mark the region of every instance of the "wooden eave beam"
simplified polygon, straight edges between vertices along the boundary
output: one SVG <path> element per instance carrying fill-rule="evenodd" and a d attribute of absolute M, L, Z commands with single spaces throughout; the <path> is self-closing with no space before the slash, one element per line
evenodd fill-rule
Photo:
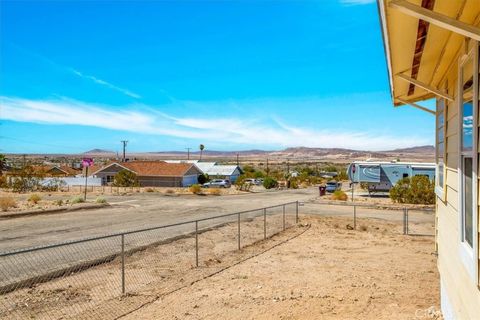
<path fill-rule="evenodd" d="M 396 75 L 396 76 L 401 79 L 415 85 L 416 86 L 422 88 L 443 98 L 447 99 L 454 102 L 454 98 L 450 95 L 429 85 L 415 79 L 411 78 L 404 74 L 400 73 Z"/>
<path fill-rule="evenodd" d="M 405 0 L 392 0 L 389 4 L 390 7 L 397 9 L 402 12 L 408 15 L 431 23 L 440 27 L 454 32 L 464 36 L 475 40 L 480 41 L 480 28 L 474 26 L 435 12 L 413 4 Z"/>
<path fill-rule="evenodd" d="M 410 102 L 401 98 L 394 98 L 398 101 L 404 104 L 405 105 L 409 105 L 413 107 L 429 113 L 433 115 L 436 115 L 436 112 L 425 107 L 424 107 L 412 102 Z"/>

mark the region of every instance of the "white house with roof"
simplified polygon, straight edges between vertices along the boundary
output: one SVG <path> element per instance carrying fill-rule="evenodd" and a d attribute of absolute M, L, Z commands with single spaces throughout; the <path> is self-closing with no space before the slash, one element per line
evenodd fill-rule
<path fill-rule="evenodd" d="M 243 172 L 239 165 L 222 165 L 215 162 L 202 162 L 198 160 L 165 160 L 165 162 L 170 163 L 194 163 L 203 173 L 207 175 L 212 179 L 227 179 L 234 183 Z"/>

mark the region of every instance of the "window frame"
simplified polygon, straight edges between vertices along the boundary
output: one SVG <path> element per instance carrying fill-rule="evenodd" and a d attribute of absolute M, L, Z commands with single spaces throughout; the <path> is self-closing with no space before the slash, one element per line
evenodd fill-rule
<path fill-rule="evenodd" d="M 443 98 L 437 98 L 436 102 L 435 129 L 436 127 L 435 134 L 435 161 L 436 165 L 435 174 L 436 177 L 435 182 L 435 192 L 438 198 L 445 202 L 446 173 L 446 168 L 445 164 L 446 154 L 446 134 L 447 118 L 446 120 L 447 113 L 446 111 L 448 102 Z M 441 114 L 443 117 L 443 125 L 439 128 L 439 120 Z M 443 137 L 443 141 L 439 142 L 439 135 L 440 129 Z M 443 150 L 440 154 L 439 147 L 438 147 L 440 143 L 443 143 Z M 442 103 L 443 109 L 439 110 L 439 105 Z M 440 183 L 440 173 L 442 176 L 442 183 Z"/>
<path fill-rule="evenodd" d="M 471 40 L 472 47 L 464 56 L 459 58 L 457 86 L 457 97 L 456 101 L 458 108 L 458 156 L 458 168 L 459 190 L 458 194 L 459 202 L 459 251 L 460 259 L 470 277 L 474 280 L 476 285 L 479 285 L 478 254 L 478 113 L 479 101 L 478 97 L 479 93 L 478 79 L 479 67 L 479 47 L 478 42 Z M 472 104 L 472 147 L 471 151 L 463 151 L 463 114 L 464 92 L 463 88 L 464 84 L 463 74 L 464 67 L 468 62 L 472 62 L 473 87 Z M 466 242 L 465 235 L 465 204 L 464 185 L 465 177 L 463 171 L 465 157 L 472 157 L 472 233 L 472 246 Z"/>

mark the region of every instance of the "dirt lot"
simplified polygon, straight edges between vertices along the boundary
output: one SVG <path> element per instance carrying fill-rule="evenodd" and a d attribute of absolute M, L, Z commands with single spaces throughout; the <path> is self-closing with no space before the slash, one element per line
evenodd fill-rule
<path fill-rule="evenodd" d="M 129 315 L 124 319 L 217 319 L 221 318 L 236 319 L 411 319 L 439 309 L 439 288 L 433 237 L 408 237 L 392 234 L 398 225 L 376 220 L 363 220 L 361 224 L 367 231 L 351 231 L 344 228 L 350 221 L 343 218 L 329 218 L 309 217 L 301 221 L 312 225 L 303 234 L 262 254 L 197 283 L 165 296 Z"/>
<path fill-rule="evenodd" d="M 235 224 L 206 232 L 200 236 L 200 268 L 194 266 L 194 238 L 187 238 L 127 256 L 126 260 L 127 296 L 119 299 L 119 260 L 58 279 L 6 294 L 0 303 L 8 303 L 10 311 L 2 315 L 11 318 L 57 319 L 70 317 L 108 319 L 189 319 L 372 319 L 411 319 L 438 310 L 439 288 L 433 237 L 407 236 L 400 235 L 402 226 L 397 222 L 389 222 L 377 219 L 359 219 L 357 231 L 346 229 L 352 219 L 345 217 L 302 216 L 302 224 L 273 237 L 236 251 Z M 263 239 L 263 223 L 256 219 L 244 222 L 242 229 L 242 240 L 245 245 Z M 278 223 L 269 233 L 282 229 Z M 431 226 L 419 223 L 419 228 Z"/>

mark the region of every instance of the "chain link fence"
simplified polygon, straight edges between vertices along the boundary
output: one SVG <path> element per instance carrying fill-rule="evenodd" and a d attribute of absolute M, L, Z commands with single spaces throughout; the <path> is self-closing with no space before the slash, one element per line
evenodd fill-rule
<path fill-rule="evenodd" d="M 220 261 L 226 258 L 229 253 L 266 239 L 298 223 L 298 201 L 270 207 L 218 216 L 175 224 L 125 232 L 45 246 L 0 253 L 0 319 L 50 319 L 91 318 L 114 319 L 147 303 L 156 299 L 156 295 L 148 295 L 149 290 L 161 289 L 165 292 L 173 290 L 183 283 L 187 283 L 195 280 L 195 270 L 208 269 L 213 271 Z"/>

